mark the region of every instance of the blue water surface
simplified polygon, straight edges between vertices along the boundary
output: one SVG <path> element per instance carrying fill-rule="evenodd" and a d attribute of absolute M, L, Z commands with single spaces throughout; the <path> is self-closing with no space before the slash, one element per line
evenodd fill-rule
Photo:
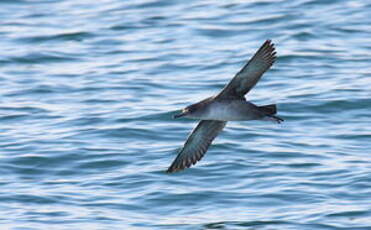
<path fill-rule="evenodd" d="M 270 230 L 274 229 L 371 230 L 371 5 L 368 1 L 277 0 L 231 1 L 135 0 L 131 1 L 109 0 L 96 1 L 80 0 L 2 0 L 0 7 L 0 229 L 25 230 L 48 229 L 177 229 L 181 230 L 222 229 Z M 175 174 L 164 173 L 197 122 L 185 119 L 173 120 L 172 116 L 182 107 L 217 93 L 236 73 L 267 38 L 276 44 L 278 59 L 247 98 L 259 105 L 277 103 L 280 117 L 286 120 L 282 124 L 260 121 L 229 122 L 225 129 L 216 139 L 204 158 L 194 167 Z"/>

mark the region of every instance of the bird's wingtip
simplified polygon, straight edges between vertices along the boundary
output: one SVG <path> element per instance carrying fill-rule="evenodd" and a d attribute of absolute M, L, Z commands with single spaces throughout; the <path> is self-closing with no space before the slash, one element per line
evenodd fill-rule
<path fill-rule="evenodd" d="M 168 174 L 173 173 L 180 171 L 181 169 L 170 167 L 166 170 L 167 175 Z"/>

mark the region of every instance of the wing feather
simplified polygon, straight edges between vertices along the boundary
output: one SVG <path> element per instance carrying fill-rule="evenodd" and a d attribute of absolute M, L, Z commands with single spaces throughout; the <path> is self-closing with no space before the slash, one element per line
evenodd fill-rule
<path fill-rule="evenodd" d="M 169 173 L 179 171 L 188 168 L 192 165 L 196 164 L 205 154 L 208 148 L 212 142 L 215 138 L 226 125 L 226 121 L 207 120 L 203 120 L 199 122 L 199 123 L 188 138 L 182 149 L 177 156 L 167 171 Z"/>
<path fill-rule="evenodd" d="M 258 50 L 252 58 L 248 62 L 236 75 L 217 96 L 216 99 L 222 99 L 233 98 L 244 99 L 244 95 L 250 91 L 257 83 L 260 79 L 263 74 L 272 66 L 276 58 L 276 54 L 274 44 L 268 39 Z"/>

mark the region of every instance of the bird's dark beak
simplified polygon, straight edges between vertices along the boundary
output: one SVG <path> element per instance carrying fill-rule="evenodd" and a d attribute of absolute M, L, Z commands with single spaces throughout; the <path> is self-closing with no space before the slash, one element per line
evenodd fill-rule
<path fill-rule="evenodd" d="M 176 119 L 184 116 L 188 114 L 188 110 L 184 109 L 183 109 L 181 113 L 174 115 L 173 118 Z"/>

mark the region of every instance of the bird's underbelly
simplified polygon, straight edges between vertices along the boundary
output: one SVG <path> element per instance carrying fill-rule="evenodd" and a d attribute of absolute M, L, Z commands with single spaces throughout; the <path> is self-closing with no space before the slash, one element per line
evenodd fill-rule
<path fill-rule="evenodd" d="M 239 104 L 235 104 L 229 103 L 230 104 L 216 103 L 218 104 L 213 104 L 209 106 L 206 110 L 204 114 L 201 118 L 205 120 L 213 120 L 232 121 L 251 120 L 258 119 L 257 115 L 252 107 L 244 103 Z"/>

